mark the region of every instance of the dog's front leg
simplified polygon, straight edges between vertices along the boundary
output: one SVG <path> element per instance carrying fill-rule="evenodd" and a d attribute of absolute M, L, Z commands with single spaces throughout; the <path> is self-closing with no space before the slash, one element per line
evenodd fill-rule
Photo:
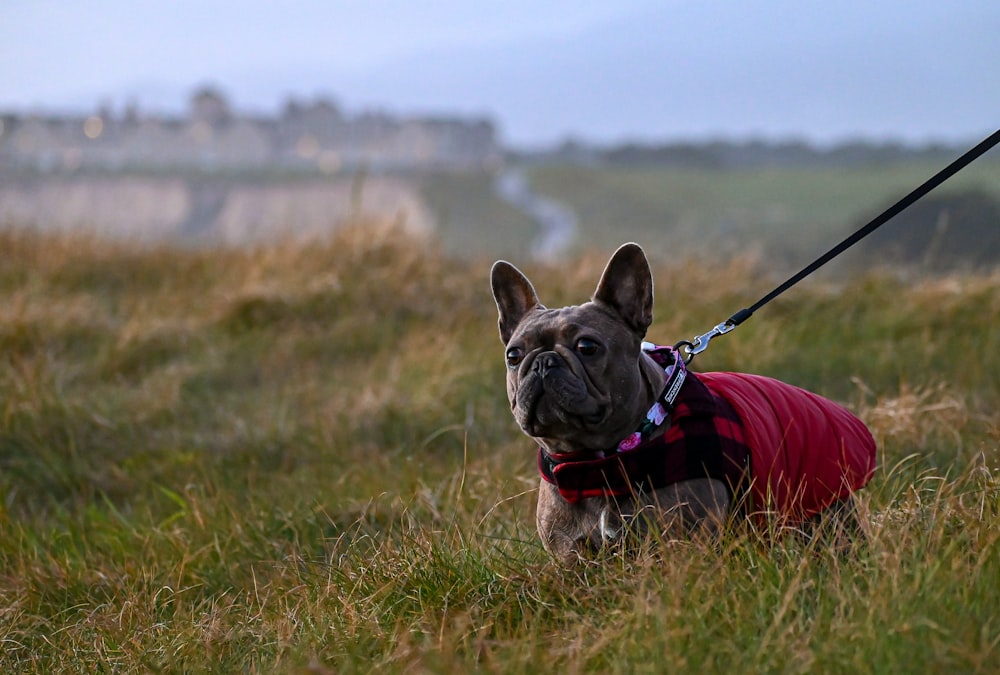
<path fill-rule="evenodd" d="M 540 484 L 536 518 L 538 532 L 546 550 L 565 565 L 571 565 L 598 552 L 607 545 L 613 543 L 622 533 L 622 521 L 616 510 L 604 500 L 595 498 L 572 503 L 562 497 L 555 486 L 543 480 Z"/>

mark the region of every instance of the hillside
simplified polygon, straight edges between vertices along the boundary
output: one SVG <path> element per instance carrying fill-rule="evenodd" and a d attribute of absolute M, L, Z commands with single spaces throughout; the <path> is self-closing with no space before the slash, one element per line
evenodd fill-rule
<path fill-rule="evenodd" d="M 791 272 L 801 267 L 940 170 L 947 161 L 910 159 L 857 165 L 770 166 L 749 170 L 646 165 L 625 166 L 549 164 L 533 168 L 530 174 L 535 191 L 562 202 L 575 211 L 581 221 L 576 251 L 589 246 L 611 248 L 624 239 L 643 241 L 652 250 L 683 255 L 707 255 L 707 264 L 723 256 L 744 253 L 756 254 L 772 269 Z M 988 203 L 1000 200 L 1000 161 L 987 155 L 931 193 L 936 200 L 975 193 Z M 913 222 L 897 218 L 879 232 L 882 243 L 907 237 Z M 867 255 L 857 260 L 869 263 L 880 258 L 881 248 L 873 242 L 864 242 L 858 249 Z M 996 231 L 1000 224 L 988 216 L 973 223 L 975 231 Z M 839 261 L 827 273 L 855 273 L 857 269 Z M 990 264 L 1000 264 L 1000 250 L 991 249 Z M 941 208 L 922 218 L 935 220 Z M 944 269 L 956 268 L 956 259 L 950 259 Z M 926 214 L 933 201 L 918 205 Z"/>
<path fill-rule="evenodd" d="M 907 282 L 905 276 L 865 274 L 841 285 L 809 280 L 767 308 L 696 361 L 699 369 L 736 369 L 776 376 L 844 401 L 870 424 L 880 444 L 879 470 L 862 501 L 872 535 L 868 545 L 843 558 L 788 541 L 769 546 L 750 532 L 718 543 L 676 542 L 571 572 L 549 562 L 533 534 L 534 452 L 509 417 L 485 255 L 450 256 L 440 244 L 372 223 L 356 223 L 323 239 L 239 248 L 189 249 L 0 230 L 0 638 L 0 672 L 155 671 L 292 672 L 630 672 L 655 666 L 707 672 L 990 672 L 1000 666 L 1000 386 L 1000 275 L 970 274 Z M 771 270 L 745 255 L 709 265 L 653 247 L 658 298 L 652 339 L 669 343 L 702 332 L 771 288 Z M 589 295 L 609 252 L 608 233 L 592 247 L 557 265 L 525 265 L 548 303 L 578 302 Z"/>

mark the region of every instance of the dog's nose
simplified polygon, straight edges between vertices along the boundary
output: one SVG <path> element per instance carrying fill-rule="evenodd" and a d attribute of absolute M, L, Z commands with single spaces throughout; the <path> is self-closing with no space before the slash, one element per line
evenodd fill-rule
<path fill-rule="evenodd" d="M 547 352 L 538 356 L 535 360 L 532 366 L 532 370 L 537 374 L 544 377 L 550 370 L 561 367 L 561 362 L 557 354 L 553 352 Z"/>

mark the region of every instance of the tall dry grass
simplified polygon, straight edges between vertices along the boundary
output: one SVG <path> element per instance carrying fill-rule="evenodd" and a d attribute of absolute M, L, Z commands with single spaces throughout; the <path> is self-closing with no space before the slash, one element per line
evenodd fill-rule
<path fill-rule="evenodd" d="M 531 447 L 511 422 L 503 391 L 502 354 L 486 280 L 490 260 L 458 260 L 402 233 L 357 227 L 315 242 L 240 249 L 139 248 L 83 237 L 0 232 L 0 668 L 6 672 L 470 672 L 688 672 L 996 672 L 1000 666 L 1000 343 L 994 321 L 1000 308 L 1000 276 L 914 280 L 873 275 L 839 286 L 805 282 L 699 358 L 698 368 L 732 368 L 774 375 L 843 400 L 871 425 L 880 443 L 880 469 L 861 501 L 872 534 L 867 544 L 845 557 L 794 540 L 769 546 L 752 534 L 730 533 L 720 542 L 650 542 L 640 553 L 563 571 L 546 558 L 533 533 L 534 470 Z M 723 264 L 655 257 L 658 295 L 652 338 L 667 343 L 703 331 L 771 288 L 766 268 L 748 257 Z M 554 266 L 529 266 L 530 275 L 549 304 L 582 301 L 590 293 L 609 252 L 600 250 Z"/>

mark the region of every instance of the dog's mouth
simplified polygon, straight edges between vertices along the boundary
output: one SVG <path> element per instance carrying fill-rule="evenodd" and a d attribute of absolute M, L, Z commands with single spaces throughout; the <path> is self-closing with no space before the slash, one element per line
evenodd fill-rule
<path fill-rule="evenodd" d="M 526 402 L 521 403 L 515 413 L 519 425 L 524 432 L 533 437 L 568 435 L 578 431 L 593 432 L 602 428 L 609 416 L 609 406 L 597 403 L 592 410 L 581 411 L 573 407 L 567 408 L 546 400 L 545 395 L 539 395 Z"/>
<path fill-rule="evenodd" d="M 585 427 L 601 427 L 606 420 L 607 416 L 607 406 L 600 404 L 595 412 L 588 414 L 580 415 L 579 418 Z"/>

